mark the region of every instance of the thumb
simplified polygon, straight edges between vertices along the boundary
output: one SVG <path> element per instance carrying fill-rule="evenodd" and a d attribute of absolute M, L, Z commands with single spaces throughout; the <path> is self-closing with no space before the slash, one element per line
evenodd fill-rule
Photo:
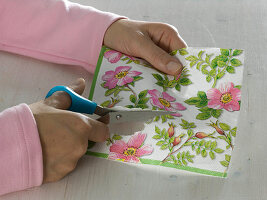
<path fill-rule="evenodd" d="M 148 39 L 147 39 L 143 41 L 143 45 L 140 47 L 143 48 L 139 51 L 144 59 L 145 59 L 156 68 L 161 71 L 171 75 L 176 75 L 180 74 L 183 68 L 182 64 L 181 63 L 177 58 L 170 55 L 165 51 L 156 45 L 152 40 Z"/>
<path fill-rule="evenodd" d="M 71 104 L 71 98 L 66 92 L 62 92 L 58 91 L 60 92 L 55 92 L 52 96 L 44 100 L 44 103 L 49 106 L 51 106 L 58 109 L 63 109 L 65 110 L 69 108 Z M 72 90 L 80 95 L 82 94 L 85 88 L 85 80 L 82 78 L 78 78 L 74 83 L 69 86 L 68 87 L 72 89 Z"/>
<path fill-rule="evenodd" d="M 82 78 L 78 78 L 73 84 L 68 87 L 72 89 L 72 90 L 80 95 L 82 95 L 83 91 L 84 93 L 85 85 L 85 80 Z"/>

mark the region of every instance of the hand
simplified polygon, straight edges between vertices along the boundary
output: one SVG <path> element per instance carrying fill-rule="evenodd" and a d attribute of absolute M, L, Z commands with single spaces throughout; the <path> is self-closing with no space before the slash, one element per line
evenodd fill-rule
<path fill-rule="evenodd" d="M 132 56 L 144 58 L 146 60 L 159 70 L 171 75 L 176 75 L 182 72 L 182 65 L 177 58 L 173 57 L 168 54 L 172 51 L 177 49 L 184 48 L 187 46 L 183 39 L 180 36 L 176 28 L 170 25 L 162 23 L 148 22 L 137 21 L 122 19 L 113 23 L 108 29 L 105 34 L 104 39 L 104 45 L 105 45 L 111 48 Z"/>
<path fill-rule="evenodd" d="M 57 92 L 50 97 L 42 101 L 30 105 L 30 108 L 35 118 L 39 132 L 43 155 L 43 165 L 44 169 L 43 182 L 51 182 L 59 180 L 72 171 L 73 171 L 80 157 L 84 155 L 87 149 L 88 144 L 88 140 L 98 142 L 104 142 L 109 136 L 109 130 L 107 125 L 99 121 L 91 119 L 84 115 L 64 110 L 70 107 L 71 100 L 68 94 L 64 92 Z M 81 94 L 83 93 L 85 86 L 85 81 L 82 79 L 78 79 L 74 85 L 70 86 L 76 93 Z"/>

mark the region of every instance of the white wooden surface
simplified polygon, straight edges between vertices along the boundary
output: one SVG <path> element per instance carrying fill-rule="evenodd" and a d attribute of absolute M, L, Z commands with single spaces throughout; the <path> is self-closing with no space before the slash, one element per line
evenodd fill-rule
<path fill-rule="evenodd" d="M 216 178 L 193 174 L 182 173 L 174 169 L 144 166 L 128 165 L 88 156 L 84 156 L 79 163 L 77 169 L 61 181 L 25 191 L 10 194 L 0 198 L 4 200 L 14 200 L 19 199 L 24 200 L 99 199 L 125 200 L 142 199 L 182 199 L 186 200 L 197 199 L 219 199 L 235 200 L 242 199 L 267 199 L 267 174 L 266 137 L 267 85 L 266 79 L 267 71 L 265 61 L 267 53 L 267 2 L 263 0 L 252 1 L 248 0 L 170 0 L 166 1 L 154 0 L 139 1 L 135 0 L 75 0 L 80 3 L 93 6 L 99 9 L 114 12 L 137 20 L 158 21 L 169 23 L 176 26 L 189 46 L 202 47 L 243 48 L 246 52 L 246 68 L 244 72 L 244 80 L 242 90 L 242 109 L 239 124 L 237 143 L 233 154 L 231 170 L 227 179 Z M 57 84 L 69 84 L 78 77 L 83 77 L 87 80 L 86 95 L 88 96 L 92 77 L 84 70 L 80 68 L 62 66 L 6 53 L 0 51 L 0 110 L 22 102 L 31 103 L 43 98 L 50 87 Z"/>

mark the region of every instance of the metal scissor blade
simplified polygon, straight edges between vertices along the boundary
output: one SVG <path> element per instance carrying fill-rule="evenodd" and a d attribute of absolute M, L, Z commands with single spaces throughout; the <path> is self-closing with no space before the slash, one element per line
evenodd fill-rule
<path fill-rule="evenodd" d="M 132 122 L 136 121 L 145 122 L 157 116 L 172 114 L 175 112 L 165 111 L 150 110 L 134 109 L 128 109 L 126 110 L 117 110 L 113 112 L 109 112 L 110 122 L 111 123 L 117 123 Z"/>

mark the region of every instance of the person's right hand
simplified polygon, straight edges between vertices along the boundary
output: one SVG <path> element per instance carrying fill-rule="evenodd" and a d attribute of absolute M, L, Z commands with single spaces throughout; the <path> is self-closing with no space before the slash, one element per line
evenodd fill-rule
<path fill-rule="evenodd" d="M 58 181 L 70 172 L 74 170 L 78 161 L 86 152 L 88 144 L 88 140 L 96 142 L 104 142 L 109 136 L 109 130 L 107 125 L 99 121 L 90 118 L 84 115 L 65 110 L 71 105 L 71 100 L 68 94 L 64 92 L 57 92 L 50 97 L 42 101 L 30 105 L 30 108 L 35 118 L 37 125 L 41 143 L 43 154 L 43 165 L 44 169 L 43 174 L 43 182 L 49 182 Z M 74 85 L 70 86 L 76 93 L 81 94 L 83 93 L 85 86 L 85 81 L 82 79 L 78 79 Z"/>

